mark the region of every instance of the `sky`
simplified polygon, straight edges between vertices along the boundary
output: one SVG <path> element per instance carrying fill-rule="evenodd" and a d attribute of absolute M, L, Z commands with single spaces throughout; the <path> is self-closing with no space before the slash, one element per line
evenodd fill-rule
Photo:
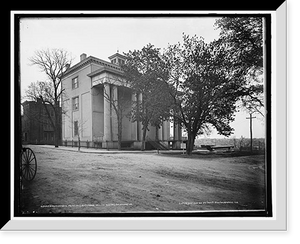
<path fill-rule="evenodd" d="M 24 96 L 24 91 L 31 82 L 40 81 L 46 79 L 45 75 L 35 66 L 30 65 L 29 58 L 33 56 L 35 51 L 40 50 L 56 48 L 63 49 L 71 54 L 73 61 L 73 65 L 79 62 L 80 56 L 83 53 L 108 61 L 108 57 L 117 52 L 121 53 L 136 49 L 140 49 L 150 43 L 159 48 L 164 49 L 170 44 L 175 44 L 182 41 L 183 34 L 202 36 L 207 43 L 219 38 L 219 31 L 214 26 L 216 18 L 208 17 L 145 17 L 141 18 L 135 17 L 98 17 L 96 18 L 22 18 L 20 22 L 20 55 L 21 77 L 21 96 Z M 249 137 L 249 119 L 245 118 L 250 116 L 244 112 L 240 112 L 236 114 L 236 118 L 232 125 L 236 132 L 231 137 Z M 253 137 L 265 137 L 264 120 L 259 114 L 253 121 Z M 216 131 L 213 131 L 209 138 L 223 138 L 224 136 L 217 135 Z"/>

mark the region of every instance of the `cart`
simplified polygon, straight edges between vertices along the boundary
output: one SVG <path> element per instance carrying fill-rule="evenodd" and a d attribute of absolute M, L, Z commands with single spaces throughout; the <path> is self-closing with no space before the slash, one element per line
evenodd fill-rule
<path fill-rule="evenodd" d="M 36 174 L 37 170 L 37 161 L 34 153 L 30 148 L 26 147 L 22 147 L 21 152 L 21 168 L 20 166 L 21 175 L 22 179 L 24 179 L 28 181 L 32 181 L 34 178 Z"/>

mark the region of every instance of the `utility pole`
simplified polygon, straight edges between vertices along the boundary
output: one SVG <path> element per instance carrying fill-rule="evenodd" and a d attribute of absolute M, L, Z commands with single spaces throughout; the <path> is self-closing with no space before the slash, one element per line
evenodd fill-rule
<path fill-rule="evenodd" d="M 252 119 L 257 118 L 252 116 L 252 112 L 250 112 L 250 117 L 246 117 L 246 119 L 250 119 L 250 147 L 251 153 L 253 149 L 252 144 L 253 146 L 252 141 Z"/>

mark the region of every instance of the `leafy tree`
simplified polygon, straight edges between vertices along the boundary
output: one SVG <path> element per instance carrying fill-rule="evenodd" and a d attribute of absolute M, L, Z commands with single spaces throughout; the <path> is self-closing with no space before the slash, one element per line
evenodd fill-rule
<path fill-rule="evenodd" d="M 130 51 L 124 54 L 127 58 L 125 63 L 122 67 L 124 71 L 125 77 L 130 86 L 136 94 L 141 94 L 142 99 L 137 98 L 132 107 L 131 119 L 133 122 L 137 121 L 142 123 L 142 150 L 144 150 L 147 130 L 150 124 L 159 128 L 163 120 L 168 118 L 170 114 L 170 97 L 168 91 L 168 86 L 165 81 L 168 76 L 165 65 L 160 54 L 160 50 L 149 43 L 148 45 L 139 50 Z"/>
<path fill-rule="evenodd" d="M 220 35 L 219 41 L 223 43 L 226 47 L 226 57 L 236 68 L 239 67 L 239 72 L 246 74 L 250 71 L 255 69 L 259 69 L 263 67 L 263 61 L 262 24 L 262 17 L 225 17 L 220 19 L 216 20 L 215 26 L 221 30 Z"/>
<path fill-rule="evenodd" d="M 221 30 L 219 39 L 214 44 L 227 50 L 224 59 L 224 64 L 230 72 L 231 79 L 236 79 L 242 81 L 244 84 L 244 94 L 240 99 L 240 106 L 251 112 L 257 112 L 264 116 L 260 109 L 264 106 L 263 87 L 263 25 L 261 17 L 225 17 L 217 20 L 215 24 L 216 27 Z"/>
<path fill-rule="evenodd" d="M 191 37 L 187 35 L 183 35 L 183 44 L 170 45 L 164 53 L 164 58 L 169 71 L 169 78 L 168 82 L 170 95 L 172 96 L 175 121 L 183 125 L 186 129 L 188 137 L 187 148 L 187 154 L 191 154 L 196 136 L 203 133 L 212 126 L 221 134 L 228 137 L 233 131 L 229 124 L 234 120 L 234 113 L 236 110 L 236 102 L 241 93 L 240 87 L 238 83 L 230 79 L 227 68 L 223 65 L 224 56 L 226 55 L 224 48 L 214 45 L 214 43 L 206 44 L 202 38 L 195 36 Z"/>

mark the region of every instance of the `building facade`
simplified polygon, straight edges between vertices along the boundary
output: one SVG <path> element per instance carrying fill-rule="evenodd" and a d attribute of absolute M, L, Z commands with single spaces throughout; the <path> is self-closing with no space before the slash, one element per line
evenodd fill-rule
<path fill-rule="evenodd" d="M 90 147 L 113 148 L 118 148 L 118 135 L 119 131 L 116 111 L 114 106 L 122 106 L 123 114 L 130 113 L 133 102 L 142 99 L 142 95 L 134 93 L 123 78 L 123 72 L 120 66 L 126 60 L 123 55 L 117 53 L 109 57 L 110 62 L 91 56 L 84 54 L 80 55 L 80 62 L 71 67 L 66 70 L 62 79 L 62 88 L 64 91 L 62 102 L 62 107 L 63 111 L 62 118 L 62 137 L 64 145 L 69 145 L 80 140 L 81 146 L 87 143 Z M 122 147 L 137 149 L 141 148 L 142 134 L 142 126 L 140 122 L 131 122 L 129 116 L 122 116 Z M 157 132 L 155 127 L 149 126 L 149 131 L 147 131 L 147 141 L 154 141 L 158 137 L 159 141 L 167 147 L 170 145 L 170 121 L 164 121 L 160 129 Z M 179 133 L 181 134 L 178 127 L 173 130 L 178 132 L 173 137 L 177 136 L 177 141 L 181 140 Z"/>
<path fill-rule="evenodd" d="M 36 101 L 26 101 L 22 103 L 23 108 L 22 123 L 22 141 L 27 144 L 48 144 L 53 145 L 55 141 L 54 140 L 54 130 L 49 117 L 45 108 L 46 105 L 53 122 L 55 116 L 53 108 L 48 104 L 44 105 L 40 99 Z M 59 140 L 61 145 L 61 132 Z M 61 122 L 60 126 L 59 130 L 61 131 Z M 61 121 L 61 117 L 60 120 Z"/>

